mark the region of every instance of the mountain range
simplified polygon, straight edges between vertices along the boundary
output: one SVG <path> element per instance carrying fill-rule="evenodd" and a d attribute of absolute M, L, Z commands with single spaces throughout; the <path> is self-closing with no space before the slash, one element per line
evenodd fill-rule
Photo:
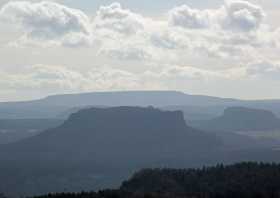
<path fill-rule="evenodd" d="M 225 98 L 197 95 L 192 95 L 181 92 L 173 91 L 127 91 L 125 92 L 98 92 L 74 94 L 59 95 L 49 96 L 45 98 L 37 100 L 20 102 L 4 102 L 0 103 L 0 118 L 55 118 L 64 112 L 72 108 L 76 108 L 88 106 L 140 106 L 144 107 L 148 106 L 152 106 L 171 109 L 182 110 L 188 116 L 185 116 L 191 120 L 194 115 L 198 120 L 210 117 L 213 118 L 218 114 L 222 114 L 223 110 L 228 107 L 235 106 L 240 106 L 259 109 L 263 109 L 271 111 L 278 116 L 280 115 L 280 100 L 244 100 Z"/>
<path fill-rule="evenodd" d="M 244 129 L 269 129 L 278 127 L 278 101 L 245 101 L 204 96 L 193 96 L 178 92 L 168 92 L 129 92 L 95 93 L 53 96 L 40 100 L 24 102 L 0 103 L 0 114 L 7 117 L 1 126 L 25 130 L 36 126 L 44 131 L 8 144 L 0 145 L 0 192 L 16 196 L 36 195 L 51 192 L 94 190 L 106 187 L 117 187 L 121 181 L 137 170 L 148 167 L 180 168 L 197 167 L 219 163 L 228 163 L 244 161 L 257 161 L 276 162 L 280 161 L 279 142 L 265 142 L 233 133 L 231 129 L 237 130 Z M 253 108 L 251 106 L 264 108 Z M 37 120 L 32 119 L 33 115 Z"/>

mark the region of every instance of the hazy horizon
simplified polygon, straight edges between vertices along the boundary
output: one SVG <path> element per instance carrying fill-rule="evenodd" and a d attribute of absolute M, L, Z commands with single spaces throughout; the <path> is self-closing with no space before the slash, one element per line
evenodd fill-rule
<path fill-rule="evenodd" d="M 81 92 L 65 93 L 61 93 L 51 94 L 49 95 L 32 98 L 14 99 L 16 100 L 10 99 L 12 100 L 7 100 L 1 101 L 0 99 L 0 103 L 4 102 L 26 102 L 35 100 L 39 100 L 54 96 L 73 95 L 85 94 L 96 93 L 112 93 L 131 92 L 173 92 L 178 92 L 189 95 L 194 96 L 199 96 L 214 97 L 224 99 L 242 100 L 245 101 L 257 101 L 268 100 L 266 101 L 280 100 L 280 96 L 279 98 L 258 98 L 252 99 L 232 97 L 227 97 L 211 95 L 195 94 L 194 92 L 194 94 L 183 91 L 169 90 L 114 90 L 112 91 L 97 91 Z"/>

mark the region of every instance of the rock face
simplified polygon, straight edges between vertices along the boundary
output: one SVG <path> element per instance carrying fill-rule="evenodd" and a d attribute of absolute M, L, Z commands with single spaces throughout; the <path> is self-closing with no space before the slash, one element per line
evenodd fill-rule
<path fill-rule="evenodd" d="M 110 185 L 119 184 L 120 181 L 134 171 L 146 167 L 184 167 L 207 163 L 213 160 L 211 156 L 220 148 L 221 143 L 215 136 L 196 130 L 186 125 L 182 112 L 178 111 L 171 112 L 167 111 L 166 112 L 151 108 L 129 107 L 115 107 L 111 108 L 94 108 L 83 110 L 73 114 L 60 126 L 54 129 L 48 130 L 38 135 L 16 143 L 7 145 L 0 146 L 0 157 L 1 161 L 0 168 L 0 190 L 7 193 L 12 192 L 16 192 L 20 194 L 27 194 L 46 193 L 52 191 L 64 191 L 70 187 L 72 191 L 87 190 L 93 190 L 99 187 L 110 187 Z M 14 182 L 4 182 L 7 178 Z M 7 173 L 13 173 L 12 177 Z"/>
<path fill-rule="evenodd" d="M 246 108 L 242 107 L 230 107 L 225 110 L 223 115 L 214 119 L 208 121 L 204 121 L 196 123 L 197 127 L 205 130 L 231 131 L 258 131 L 275 130 L 280 129 L 280 120 L 272 112 L 264 110 Z"/>

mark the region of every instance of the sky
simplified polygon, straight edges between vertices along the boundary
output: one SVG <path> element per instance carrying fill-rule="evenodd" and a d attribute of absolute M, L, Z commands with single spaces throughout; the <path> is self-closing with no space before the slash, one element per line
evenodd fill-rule
<path fill-rule="evenodd" d="M 117 1 L 105 0 L 88 0 L 16 1 L 0 0 L 0 101 L 14 101 L 35 99 L 56 94 L 104 91 L 144 90 L 176 90 L 191 94 L 195 94 L 247 99 L 271 99 L 280 98 L 280 31 L 280 1 L 276 0 L 159 0 L 121 0 Z"/>

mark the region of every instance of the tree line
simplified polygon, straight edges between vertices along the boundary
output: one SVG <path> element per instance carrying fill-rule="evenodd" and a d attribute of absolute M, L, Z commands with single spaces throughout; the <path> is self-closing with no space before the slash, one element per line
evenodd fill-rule
<path fill-rule="evenodd" d="M 32 198 L 280 198 L 280 164 L 270 163 L 261 163 L 245 162 L 232 165 L 227 165 L 220 164 L 213 167 L 205 167 L 198 169 L 145 169 L 136 173 L 128 180 L 124 182 L 118 190 L 104 190 L 96 192 L 64 193 L 57 193 L 34 197 Z M 4 196 L 0 194 L 0 198 L 4 198 Z"/>

